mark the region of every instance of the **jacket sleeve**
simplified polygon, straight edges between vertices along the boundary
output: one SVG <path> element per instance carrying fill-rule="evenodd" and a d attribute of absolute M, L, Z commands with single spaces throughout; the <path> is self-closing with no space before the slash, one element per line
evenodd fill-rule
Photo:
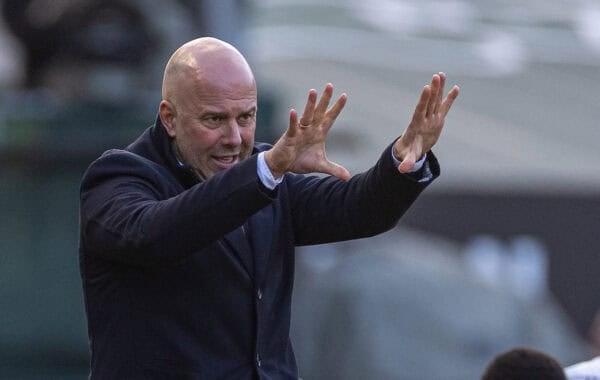
<path fill-rule="evenodd" d="M 305 245 L 326 243 L 368 237 L 384 232 L 394 227 L 402 216 L 415 201 L 419 195 L 440 173 L 438 161 L 432 152 L 428 152 L 426 164 L 432 175 L 430 180 L 419 182 L 420 176 L 402 174 L 396 168 L 390 153 L 391 145 L 388 145 L 374 166 L 365 172 L 355 175 L 347 182 L 331 177 L 320 178 L 307 176 L 292 176 L 288 188 L 290 193 L 295 240 L 295 245 Z"/>
<path fill-rule="evenodd" d="M 255 156 L 188 189 L 184 190 L 171 174 L 161 167 L 137 155 L 124 151 L 110 151 L 88 167 L 81 184 L 80 223 L 80 244 L 83 252 L 109 259 L 138 264 L 153 264 L 173 261 L 199 250 L 238 227 L 251 215 L 271 202 L 275 194 L 265 189 L 257 178 Z"/>

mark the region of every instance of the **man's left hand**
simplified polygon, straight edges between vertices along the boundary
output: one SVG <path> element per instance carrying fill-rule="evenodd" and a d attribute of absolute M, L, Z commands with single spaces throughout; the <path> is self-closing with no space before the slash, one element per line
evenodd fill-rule
<path fill-rule="evenodd" d="M 446 116 L 459 93 L 459 87 L 455 86 L 450 90 L 447 96 L 443 98 L 444 87 L 446 79 L 445 74 L 441 72 L 433 75 L 431 83 L 425 86 L 422 92 L 411 121 L 406 129 L 399 139 L 394 144 L 393 150 L 395 157 L 402 162 L 398 168 L 401 173 L 407 173 L 411 171 L 416 163 L 424 154 L 430 150 L 437 141 L 443 128 Z"/>

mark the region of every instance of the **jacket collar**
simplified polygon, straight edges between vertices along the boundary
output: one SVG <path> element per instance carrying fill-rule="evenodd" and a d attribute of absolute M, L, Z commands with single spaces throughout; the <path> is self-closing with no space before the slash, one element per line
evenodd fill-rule
<path fill-rule="evenodd" d="M 200 180 L 190 167 L 178 159 L 175 153 L 175 149 L 173 139 L 168 135 L 164 126 L 161 122 L 159 116 L 157 116 L 155 123 L 148 131 L 149 136 L 152 146 L 158 155 L 158 159 L 173 173 L 184 187 L 188 188 L 200 182 Z"/>

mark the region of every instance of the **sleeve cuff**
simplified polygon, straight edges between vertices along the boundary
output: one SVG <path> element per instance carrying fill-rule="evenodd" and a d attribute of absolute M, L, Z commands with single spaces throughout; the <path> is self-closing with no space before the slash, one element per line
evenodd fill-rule
<path fill-rule="evenodd" d="M 257 173 L 259 178 L 261 182 L 266 188 L 270 190 L 274 190 L 277 186 L 279 184 L 284 180 L 284 176 L 280 177 L 279 179 L 275 179 L 267 165 L 264 156 L 265 152 L 259 152 L 257 159 Z"/>
<path fill-rule="evenodd" d="M 406 174 L 412 177 L 419 182 L 425 182 L 430 181 L 433 177 L 432 173 L 427 162 L 427 153 L 425 153 L 421 159 L 416 162 L 411 172 L 407 173 Z M 396 168 L 401 164 L 401 161 L 396 158 L 393 152 L 393 146 L 391 152 L 391 153 L 394 164 Z"/>

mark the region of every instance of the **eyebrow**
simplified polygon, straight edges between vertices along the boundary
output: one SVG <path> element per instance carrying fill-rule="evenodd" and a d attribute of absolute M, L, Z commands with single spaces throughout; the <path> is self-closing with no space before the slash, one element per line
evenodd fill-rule
<path fill-rule="evenodd" d="M 212 117 L 216 116 L 224 118 L 231 116 L 229 112 L 221 111 L 207 111 L 202 114 L 203 117 L 211 116 Z M 255 113 L 257 110 L 257 106 L 252 106 L 252 107 L 239 113 L 240 114 L 248 114 Z"/>
<path fill-rule="evenodd" d="M 253 113 L 257 111 L 257 106 L 252 106 L 251 108 L 241 113 L 247 114 L 250 113 Z"/>
<path fill-rule="evenodd" d="M 207 111 L 203 113 L 202 113 L 201 117 L 216 117 L 225 118 L 229 117 L 229 113 L 227 112 L 211 111 Z"/>

